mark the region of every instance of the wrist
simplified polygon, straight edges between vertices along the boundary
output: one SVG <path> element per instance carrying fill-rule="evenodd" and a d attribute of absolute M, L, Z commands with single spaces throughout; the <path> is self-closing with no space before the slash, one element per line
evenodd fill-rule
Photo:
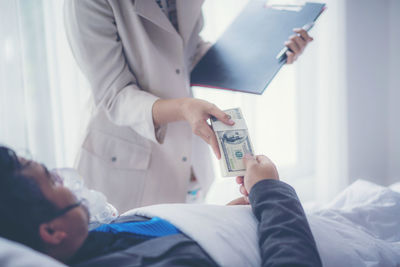
<path fill-rule="evenodd" d="M 279 182 L 279 179 L 273 178 L 263 178 L 261 179 L 256 179 L 249 181 L 246 187 L 246 189 L 250 194 L 250 192 L 254 187 L 255 186 L 263 181 L 270 180 L 276 180 L 274 181 L 278 180 Z M 273 181 L 272 183 L 274 183 Z"/>
<path fill-rule="evenodd" d="M 177 109 L 176 112 L 178 120 L 186 120 L 186 116 L 185 116 L 187 112 L 188 108 L 188 103 L 190 98 L 179 98 L 174 100 L 176 100 L 176 104 L 175 102 L 174 104 Z"/>
<path fill-rule="evenodd" d="M 270 198 L 273 198 L 273 193 L 278 191 L 279 189 L 282 193 L 282 191 L 287 192 L 287 195 L 296 195 L 296 193 L 293 187 L 292 187 L 288 184 L 279 180 L 271 179 L 266 179 L 257 182 L 249 193 L 249 198 L 251 203 L 253 198 L 253 201 L 257 195 L 269 195 Z"/>
<path fill-rule="evenodd" d="M 246 183 L 245 181 L 245 188 L 249 194 L 250 192 L 254 186 L 258 181 L 250 181 L 252 182 L 248 182 Z"/>
<path fill-rule="evenodd" d="M 176 99 L 159 99 L 154 102 L 152 110 L 154 127 L 158 127 L 161 125 L 176 121 L 185 120 L 184 113 L 185 98 L 180 98 Z"/>

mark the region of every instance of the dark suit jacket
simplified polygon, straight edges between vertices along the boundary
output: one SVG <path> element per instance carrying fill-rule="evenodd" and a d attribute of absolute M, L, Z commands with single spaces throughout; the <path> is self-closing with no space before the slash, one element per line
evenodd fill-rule
<path fill-rule="evenodd" d="M 262 258 L 262 266 L 323 266 L 312 234 L 302 207 L 293 188 L 283 182 L 274 180 L 263 180 L 256 184 L 252 189 L 249 196 L 253 212 L 259 222 L 258 230 L 260 250 Z M 217 266 L 213 259 L 193 240 L 183 234 L 174 235 L 146 240 L 122 235 L 101 234 L 91 235 L 83 247 L 70 264 L 77 266 Z"/>

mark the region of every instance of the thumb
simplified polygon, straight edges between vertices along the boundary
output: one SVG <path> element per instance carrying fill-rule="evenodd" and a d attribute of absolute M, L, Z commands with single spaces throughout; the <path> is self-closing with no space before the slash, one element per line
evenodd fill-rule
<path fill-rule="evenodd" d="M 250 154 L 246 154 L 243 159 L 246 169 L 251 165 L 256 164 L 257 162 L 256 158 L 252 155 Z"/>
<path fill-rule="evenodd" d="M 228 114 L 227 114 L 214 105 L 212 109 L 210 110 L 210 114 L 212 115 L 220 121 L 228 125 L 234 125 L 235 123 Z"/>

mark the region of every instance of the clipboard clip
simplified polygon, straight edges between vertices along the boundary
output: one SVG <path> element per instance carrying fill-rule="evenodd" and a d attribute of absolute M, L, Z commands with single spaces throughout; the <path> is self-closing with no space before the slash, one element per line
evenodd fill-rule
<path fill-rule="evenodd" d="M 298 12 L 302 9 L 305 4 L 305 1 L 297 0 L 267 0 L 265 4 L 265 7 L 268 8 L 279 10 L 293 11 Z"/>

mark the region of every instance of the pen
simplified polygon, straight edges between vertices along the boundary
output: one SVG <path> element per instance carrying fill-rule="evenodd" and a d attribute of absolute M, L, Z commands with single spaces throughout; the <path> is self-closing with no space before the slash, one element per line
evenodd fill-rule
<path fill-rule="evenodd" d="M 276 58 L 278 61 L 282 61 L 285 57 L 287 51 L 288 53 L 289 49 L 289 48 L 285 46 L 278 54 L 276 57 Z M 301 28 L 308 32 L 314 25 L 314 22 L 309 23 L 306 24 Z"/>

